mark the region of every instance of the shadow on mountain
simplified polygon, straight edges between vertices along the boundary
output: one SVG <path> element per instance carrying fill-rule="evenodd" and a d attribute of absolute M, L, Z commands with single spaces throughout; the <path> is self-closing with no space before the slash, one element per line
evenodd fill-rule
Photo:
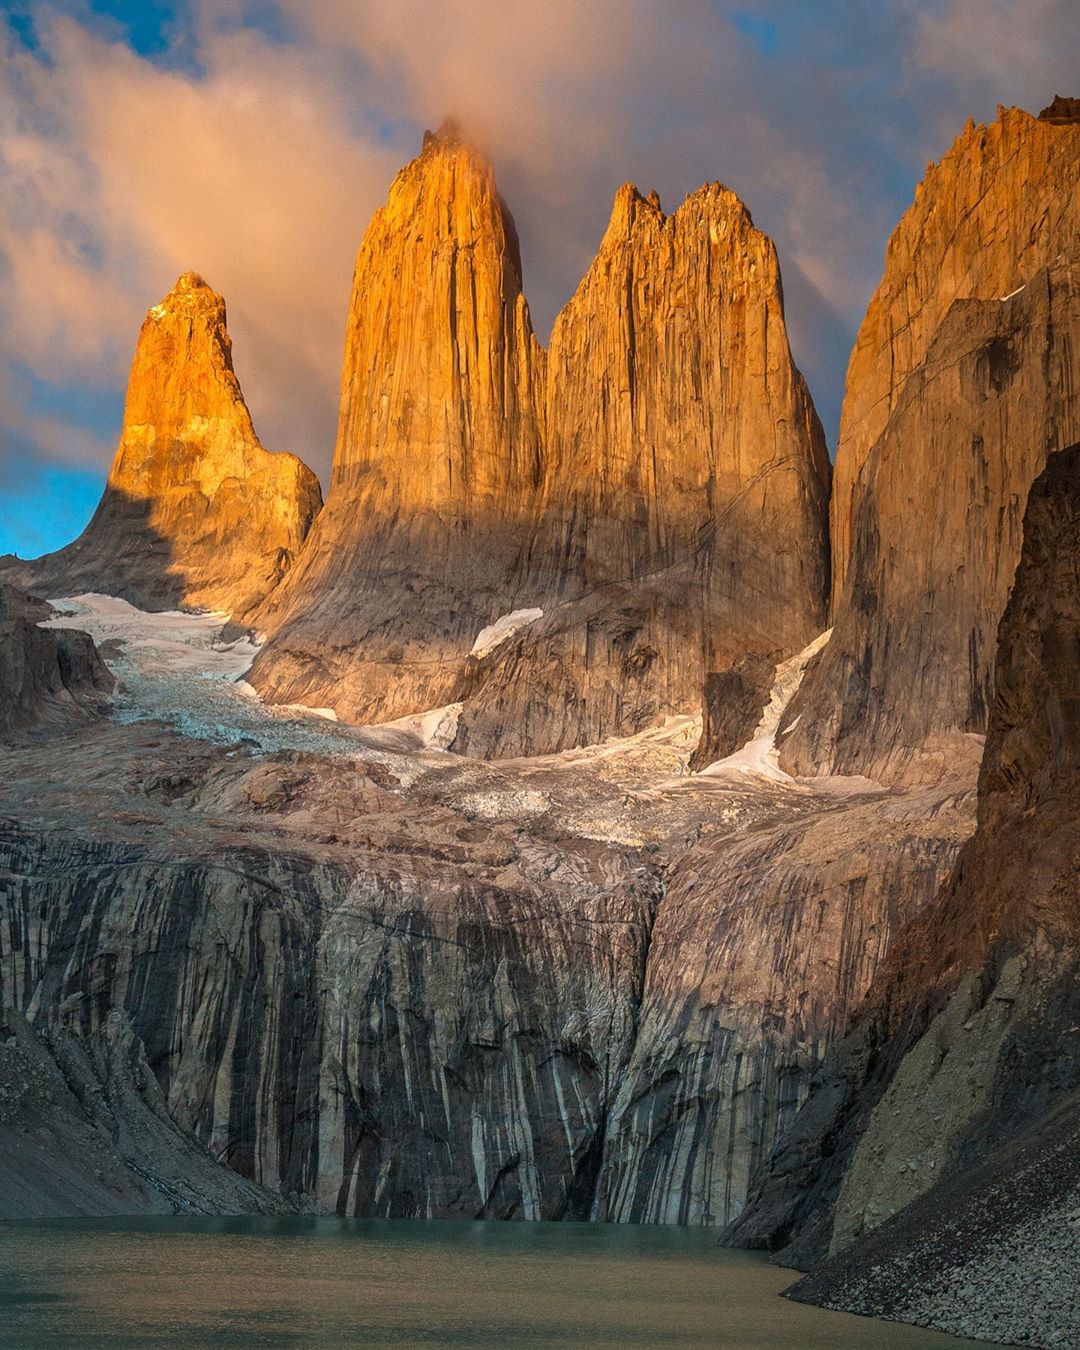
<path fill-rule="evenodd" d="M 0 559 L 0 580 L 25 590 L 29 595 L 47 599 L 91 593 L 117 596 L 142 609 L 152 611 L 176 610 L 183 604 L 190 588 L 189 575 L 175 560 L 173 542 L 150 522 L 155 505 L 151 500 L 136 498 L 110 486 L 106 489 L 88 526 L 74 542 L 55 552 L 27 562 L 9 554 Z"/>
<path fill-rule="evenodd" d="M 47 725 L 62 725 L 97 713 L 116 683 L 104 665 L 89 634 L 71 629 L 47 629 L 39 626 L 52 612 L 47 604 L 13 586 L 0 582 L 0 739 Z"/>

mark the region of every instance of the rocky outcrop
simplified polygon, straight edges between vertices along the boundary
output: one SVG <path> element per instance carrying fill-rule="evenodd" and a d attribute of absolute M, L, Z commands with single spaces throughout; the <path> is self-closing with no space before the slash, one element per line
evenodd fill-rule
<path fill-rule="evenodd" d="M 241 620 L 277 585 L 290 568 L 321 505 L 317 478 L 293 455 L 268 453 L 257 439 L 234 369 L 224 301 L 196 273 L 183 273 L 173 290 L 148 312 L 139 337 L 129 379 L 121 438 L 102 498 L 92 520 L 78 540 L 58 552 L 29 563 L 9 563 L 5 571 L 12 580 L 39 595 L 54 597 L 96 592 L 120 596 L 145 609 L 200 608 L 226 611 Z"/>
<path fill-rule="evenodd" d="M 1080 1250 L 1054 1217 L 1076 1186 L 1068 1109 L 1080 1085 L 1080 920 L 1076 884 L 1080 855 L 1080 767 L 1076 695 L 1080 674 L 1080 451 L 1079 445 L 1053 455 L 1031 491 L 1024 523 L 1024 551 L 1000 631 L 994 701 L 979 785 L 978 828 L 940 897 L 899 937 L 865 1008 L 819 1077 L 809 1104 L 776 1154 L 734 1237 L 786 1248 L 785 1259 L 806 1261 L 831 1249 L 836 1258 L 805 1287 L 806 1295 L 845 1307 L 869 1306 L 992 1337 L 1032 1315 L 1027 1338 L 1036 1344 L 1068 1343 L 1063 1314 L 1027 1298 L 1028 1278 L 1054 1223 L 1063 1288 L 1075 1283 Z M 1032 1166 L 1042 1179 L 1001 1208 L 992 1201 L 998 1166 Z M 982 1308 L 965 1293 L 985 1260 L 997 1271 Z M 954 1256 L 946 1261 L 933 1215 L 950 1217 Z M 998 1255 L 1002 1243 L 1013 1244 L 1017 1264 L 1003 1271 Z M 922 1261 L 929 1279 L 923 1289 L 912 1276 Z M 1003 1305 L 1013 1310 L 1008 1323 L 994 1320 Z"/>
<path fill-rule="evenodd" d="M 32 1027 L 21 1014 L 9 1007 L 0 1009 L 0 1219 L 52 1218 L 84 1215 L 281 1213 L 297 1206 L 249 1182 L 213 1158 L 172 1119 L 141 1047 L 120 1012 L 109 1014 L 94 1034 L 84 1036 L 45 1017 Z"/>
<path fill-rule="evenodd" d="M 970 792 L 926 792 L 891 798 L 867 790 L 831 804 L 777 800 L 775 823 L 741 834 L 719 833 L 695 846 L 672 868 L 653 930 L 635 1050 L 609 1115 L 595 1216 L 607 1220 L 725 1225 L 741 1211 L 749 1186 L 806 1098 L 812 1074 L 868 989 L 896 932 L 931 900 L 972 826 Z"/>
<path fill-rule="evenodd" d="M 825 515 L 830 471 L 820 425 L 787 343 L 777 252 L 734 193 L 714 182 L 694 193 L 670 216 L 629 184 L 620 189 L 596 259 L 554 326 L 548 360 L 546 453 L 540 520 L 526 561 L 528 584 L 545 608 L 544 616 L 472 669 L 456 747 L 484 755 L 557 750 L 635 732 L 667 713 L 699 710 L 706 676 L 752 657 L 781 658 L 801 649 L 823 628 L 828 569 Z"/>
<path fill-rule="evenodd" d="M 270 700 L 332 706 L 344 718 L 360 722 L 387 720 L 450 702 L 477 634 L 516 606 L 512 580 L 523 540 L 533 521 L 541 464 L 544 356 L 532 333 L 514 224 L 496 189 L 492 166 L 449 125 L 426 135 L 422 154 L 399 173 L 366 233 L 357 259 L 347 331 L 338 439 L 328 503 L 295 572 L 259 616 L 260 626 L 274 635 L 252 671 L 251 680 Z"/>
<path fill-rule="evenodd" d="M 9 585 L 0 584 L 0 739 L 43 726 L 69 725 L 100 711 L 115 682 L 103 664 L 89 634 L 71 629 L 52 631 L 38 625 L 51 614 L 49 605 Z"/>
<path fill-rule="evenodd" d="M 64 753 L 62 776 L 36 759 L 45 778 L 35 821 L 0 817 L 0 1002 L 88 1043 L 120 1016 L 140 1046 L 170 1117 L 218 1161 L 260 1186 L 340 1214 L 531 1218 L 585 1217 L 595 1182 L 605 1109 L 630 1053 L 656 890 L 655 879 L 633 854 L 579 837 L 547 842 L 514 824 L 486 826 L 473 811 L 443 807 L 418 787 L 408 793 L 378 759 L 250 755 L 149 731 L 107 726 Z M 0 813 L 16 803 L 5 777 Z M 123 751 L 124 774 L 102 772 Z M 5 767 L 26 776 L 27 758 Z"/>
<path fill-rule="evenodd" d="M 855 524 L 861 498 L 870 487 L 861 482 L 864 466 L 887 425 L 911 375 L 923 362 L 941 324 L 955 300 L 992 300 L 1012 293 L 1064 252 L 1074 253 L 1080 218 L 1080 126 L 1051 112 L 1069 100 L 1058 100 L 1038 119 L 1017 108 L 999 109 L 997 121 L 987 126 L 969 123 L 940 164 L 930 164 L 910 206 L 888 242 L 884 275 L 864 318 L 849 363 L 836 458 L 831 515 L 834 608 L 844 599 L 850 568 L 854 566 Z"/>
<path fill-rule="evenodd" d="M 734 194 L 714 183 L 699 190 L 670 217 L 629 185 L 621 190 L 596 260 L 555 325 L 547 362 L 529 327 L 514 226 L 497 193 L 490 165 L 450 127 L 427 137 L 422 155 L 398 175 L 359 252 L 349 327 L 333 488 L 300 565 L 259 616 L 272 638 L 253 668 L 252 681 L 269 699 L 329 706 L 353 722 L 385 720 L 460 701 L 457 750 L 489 757 L 548 752 L 640 730 L 670 713 L 698 710 L 706 671 L 725 669 L 751 652 L 791 654 L 822 628 L 827 587 L 826 507 L 829 467 L 820 427 L 788 346 L 775 250 Z M 522 610 L 533 616 L 493 643 L 473 645 L 482 630 Z"/>
<path fill-rule="evenodd" d="M 884 431 L 863 465 L 854 522 L 854 544 L 846 588 L 839 601 L 831 640 L 789 709 L 782 764 L 792 773 L 859 773 L 894 782 L 933 779 L 967 761 L 974 777 L 992 694 L 996 634 L 1021 548 L 1023 509 L 1030 485 L 1050 453 L 1080 436 L 1080 383 L 1076 378 L 1075 351 L 1080 338 L 1080 254 L 1075 253 L 1030 277 L 1017 293 L 1002 300 L 954 302 L 920 364 L 908 377 Z"/>

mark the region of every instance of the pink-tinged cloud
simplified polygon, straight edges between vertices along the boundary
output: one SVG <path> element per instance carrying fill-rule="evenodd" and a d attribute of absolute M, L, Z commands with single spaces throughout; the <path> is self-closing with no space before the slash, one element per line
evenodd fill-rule
<path fill-rule="evenodd" d="M 168 68 L 136 55 L 120 39 L 39 6 L 39 55 L 11 45 L 0 78 L 0 364 L 21 363 L 60 388 L 82 381 L 121 390 L 142 315 L 187 267 L 197 269 L 227 297 L 238 372 L 266 445 L 296 451 L 325 473 L 334 439 L 343 327 L 353 260 L 365 226 L 397 167 L 418 148 L 419 130 L 454 112 L 490 152 L 522 237 L 526 289 L 542 336 L 585 270 L 603 231 L 615 187 L 630 177 L 671 206 L 705 179 L 721 178 L 742 195 L 758 223 L 778 240 L 795 348 L 831 433 L 834 428 L 847 346 L 878 275 L 886 238 L 928 159 L 940 156 L 968 117 L 991 118 L 998 101 L 1037 109 L 1080 71 L 1074 0 L 903 0 L 880 6 L 845 0 L 796 7 L 787 0 L 545 0 L 278 0 L 284 36 L 249 26 L 246 0 L 189 0 L 192 61 Z M 107 459 L 106 442 L 58 418 L 26 413 L 11 385 L 4 421 L 44 457 Z"/>

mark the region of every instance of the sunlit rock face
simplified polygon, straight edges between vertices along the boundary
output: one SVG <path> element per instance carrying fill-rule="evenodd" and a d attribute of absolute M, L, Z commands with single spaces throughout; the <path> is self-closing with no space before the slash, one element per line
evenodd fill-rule
<path fill-rule="evenodd" d="M 513 572 L 533 515 L 540 473 L 544 355 L 533 335 L 521 284 L 521 267 L 514 223 L 497 193 L 492 166 L 449 125 L 427 135 L 421 155 L 400 172 L 367 230 L 357 258 L 346 338 L 339 431 L 328 504 L 295 572 L 259 618 L 274 639 L 254 668 L 251 681 L 269 698 L 330 706 L 350 721 L 386 720 L 450 702 L 477 633 L 513 609 Z"/>
<path fill-rule="evenodd" d="M 826 508 L 830 470 L 819 423 L 788 347 L 775 249 L 734 194 L 717 184 L 704 186 L 670 217 L 629 185 L 620 190 L 597 258 L 558 320 L 547 360 L 531 332 L 512 221 L 498 196 L 490 164 L 450 126 L 426 138 L 423 153 L 399 175 L 360 248 L 347 338 L 339 435 L 330 500 L 298 567 L 258 617 L 272 639 L 253 670 L 253 683 L 270 698 L 331 706 L 350 721 L 384 720 L 459 700 L 465 704 L 454 748 L 488 756 L 545 752 L 639 730 L 665 714 L 698 709 L 706 670 L 727 668 L 752 650 L 780 658 L 802 647 L 823 627 L 827 579 Z M 522 608 L 543 613 L 485 650 L 472 650 L 479 631 Z"/>
<path fill-rule="evenodd" d="M 934 779 L 966 759 L 974 775 L 992 691 L 994 640 L 1019 555 L 1026 493 L 1049 454 L 1080 435 L 1080 400 L 1074 353 L 1080 327 L 1077 233 L 1080 222 L 1080 127 L 1008 110 L 990 127 L 968 128 L 939 166 L 932 166 L 889 245 L 885 276 L 870 306 L 851 359 L 832 507 L 834 562 L 834 637 L 791 706 L 782 762 L 793 773 L 864 773 L 894 782 Z"/>
<path fill-rule="evenodd" d="M 75 543 L 36 562 L 11 568 L 12 576 L 39 594 L 57 596 L 95 591 L 123 597 L 149 610 L 185 606 L 222 610 L 242 619 L 278 582 L 291 565 L 321 504 L 317 478 L 293 455 L 266 452 L 258 440 L 233 367 L 224 300 L 196 274 L 184 273 L 171 292 L 148 312 L 139 337 L 129 379 L 121 437 L 103 497 L 87 529 Z"/>
<path fill-rule="evenodd" d="M 548 358 L 546 448 L 540 519 L 526 562 L 528 586 L 547 599 L 545 616 L 474 671 L 457 747 L 486 755 L 555 750 L 640 730 L 666 713 L 699 710 L 706 675 L 757 653 L 779 659 L 800 649 L 823 627 L 828 565 L 825 521 L 830 469 L 818 419 L 788 347 L 776 251 L 733 192 L 713 182 L 690 195 L 674 214 L 665 215 L 654 193 L 644 199 L 631 184 L 620 189 L 596 259 L 554 325 Z"/>
<path fill-rule="evenodd" d="M 911 373 L 921 365 L 940 324 L 955 300 L 995 299 L 1016 289 L 1065 250 L 1073 251 L 1080 224 L 1080 124 L 1060 117 L 1052 104 L 1038 119 L 1018 108 L 1000 109 L 998 119 L 990 125 L 968 125 L 939 164 L 930 164 L 913 202 L 888 242 L 884 275 L 865 315 L 850 359 L 836 457 L 831 519 L 834 600 L 841 600 L 852 561 L 853 523 L 863 488 L 859 486 L 862 469 L 895 408 Z"/>

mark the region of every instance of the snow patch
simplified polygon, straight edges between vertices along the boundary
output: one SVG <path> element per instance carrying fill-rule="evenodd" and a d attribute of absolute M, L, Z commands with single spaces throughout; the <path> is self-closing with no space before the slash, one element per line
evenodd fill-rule
<path fill-rule="evenodd" d="M 775 740 L 784 712 L 800 685 L 808 662 L 828 643 L 832 629 L 823 632 L 801 652 L 777 666 L 769 701 L 751 739 L 738 750 L 702 770 L 700 776 L 713 777 L 738 773 L 756 776 L 787 785 L 793 785 L 795 781 L 780 766 Z"/>
<path fill-rule="evenodd" d="M 500 617 L 493 623 L 480 631 L 471 650 L 470 655 L 478 659 L 482 659 L 517 632 L 542 617 L 544 612 L 541 608 L 518 609 Z"/>
<path fill-rule="evenodd" d="M 456 738 L 459 719 L 464 705 L 457 702 L 416 714 L 407 715 L 389 722 L 374 724 L 366 730 L 404 732 L 417 737 L 424 748 L 443 750 L 448 749 Z"/>
<path fill-rule="evenodd" d="M 1005 302 L 1022 292 L 1026 287 L 1026 282 L 1007 294 L 999 298 L 999 302 Z"/>

